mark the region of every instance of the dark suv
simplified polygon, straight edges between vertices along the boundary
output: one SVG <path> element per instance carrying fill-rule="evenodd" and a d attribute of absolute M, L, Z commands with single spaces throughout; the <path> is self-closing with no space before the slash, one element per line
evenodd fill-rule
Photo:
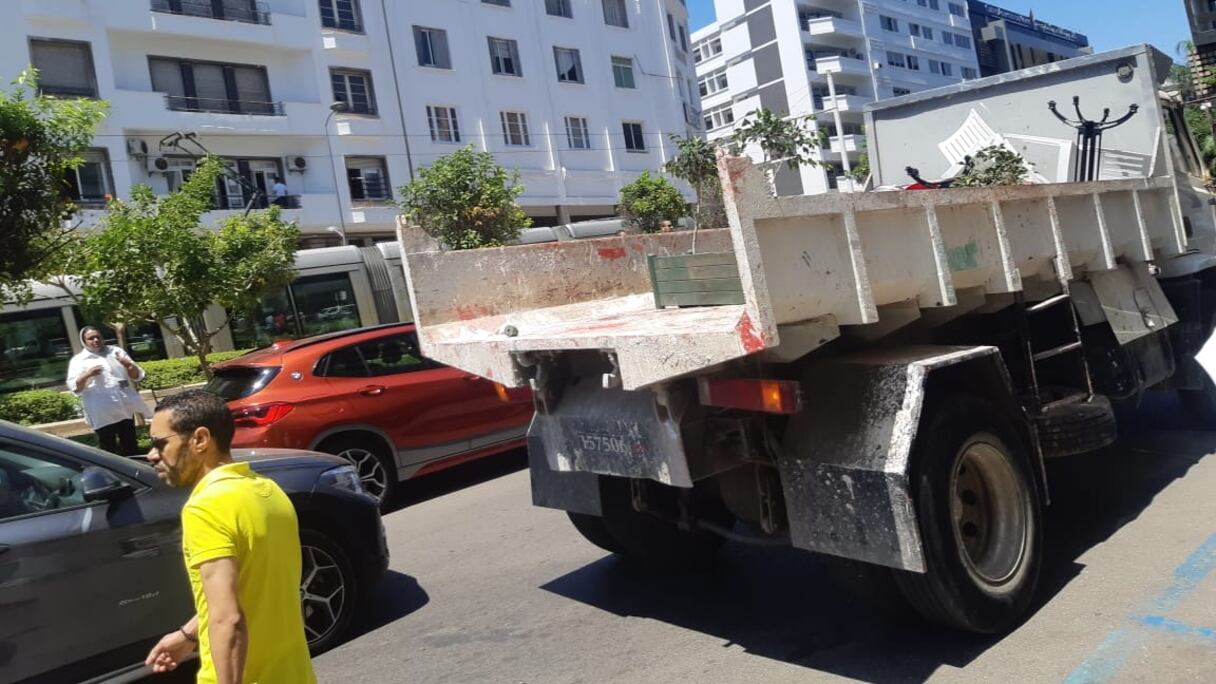
<path fill-rule="evenodd" d="M 43 681 L 75 681 L 139 670 L 150 647 L 163 635 L 179 627 L 193 612 L 193 601 L 182 555 L 179 513 L 190 491 L 164 486 L 150 466 L 0 420 L 0 680 L 7 682 L 33 677 Z M 263 450 L 233 453 L 238 460 L 248 460 L 256 471 L 275 480 L 291 498 L 299 517 L 303 559 L 301 596 L 309 645 L 315 654 L 338 643 L 352 618 L 358 596 L 378 581 L 388 566 L 388 553 L 376 500 L 364 492 L 351 465 L 333 456 L 299 451 Z"/>

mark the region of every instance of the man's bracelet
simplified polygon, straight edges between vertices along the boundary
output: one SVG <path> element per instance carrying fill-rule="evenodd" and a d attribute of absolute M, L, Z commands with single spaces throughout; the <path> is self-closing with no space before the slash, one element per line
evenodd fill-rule
<path fill-rule="evenodd" d="M 183 627 L 179 627 L 179 632 L 189 641 L 197 643 L 198 639 L 197 635 L 192 636 L 185 630 L 183 625 Z"/>

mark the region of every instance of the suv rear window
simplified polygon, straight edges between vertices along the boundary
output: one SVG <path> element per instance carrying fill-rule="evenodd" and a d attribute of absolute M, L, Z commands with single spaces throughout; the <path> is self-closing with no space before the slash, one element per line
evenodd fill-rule
<path fill-rule="evenodd" d="M 251 396 L 265 387 L 281 370 L 277 367 L 250 367 L 236 366 L 227 368 L 215 369 L 213 377 L 209 380 L 204 389 L 218 395 L 226 401 L 230 401 Z"/>

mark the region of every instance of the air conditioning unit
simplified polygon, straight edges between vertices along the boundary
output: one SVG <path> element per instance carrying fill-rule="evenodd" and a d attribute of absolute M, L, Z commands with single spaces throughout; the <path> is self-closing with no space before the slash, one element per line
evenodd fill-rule
<path fill-rule="evenodd" d="M 126 145 L 128 156 L 141 157 L 148 155 L 148 148 L 147 144 L 144 140 L 137 138 L 126 138 Z"/>
<path fill-rule="evenodd" d="M 306 171 L 308 164 L 307 157 L 300 155 L 288 155 L 283 158 L 283 166 L 287 172 L 302 173 Z"/>
<path fill-rule="evenodd" d="M 163 173 L 169 171 L 172 166 L 168 158 L 161 156 L 151 156 L 146 159 L 146 169 L 148 173 Z"/>

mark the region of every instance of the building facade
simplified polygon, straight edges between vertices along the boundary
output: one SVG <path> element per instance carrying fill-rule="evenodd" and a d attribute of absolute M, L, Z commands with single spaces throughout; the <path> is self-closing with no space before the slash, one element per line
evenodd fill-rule
<path fill-rule="evenodd" d="M 146 184 L 163 194 L 183 183 L 203 150 L 225 157 L 233 173 L 219 185 L 209 223 L 274 198 L 276 178 L 286 184 L 285 217 L 298 220 L 308 246 L 390 239 L 397 210 L 389 204 L 419 168 L 465 144 L 494 153 L 504 167 L 519 169 L 525 190 L 519 201 L 539 225 L 612 214 L 618 190 L 644 170 L 658 170 L 673 152 L 666 134 L 695 132 L 700 120 L 690 88 L 694 74 L 682 0 L 450 0 L 441 3 L 354 0 L 20 0 L 0 31 L 0 69 L 12 78 L 30 63 L 39 69 L 43 91 L 62 96 L 100 97 L 112 106 L 83 165 L 70 180 L 87 224 L 96 220 L 107 196 L 126 197 L 134 184 Z"/>
<path fill-rule="evenodd" d="M 1190 91 L 1190 98 L 1197 101 L 1207 101 L 1216 96 L 1216 89 L 1213 85 L 1213 76 L 1216 76 L 1216 0 L 1185 0 L 1194 48 L 1189 55 L 1189 63 L 1192 81 Z"/>
<path fill-rule="evenodd" d="M 989 76 L 1094 53 L 1086 36 L 1036 19 L 1033 14 L 1023 15 L 977 0 L 967 0 L 981 75 Z"/>
<path fill-rule="evenodd" d="M 978 77 L 978 69 L 965 0 L 715 0 L 716 22 L 694 33 L 693 49 L 705 127 L 709 140 L 726 139 L 749 113 L 761 108 L 795 117 L 810 117 L 814 129 L 826 129 L 830 137 L 818 154 L 819 165 L 779 173 L 775 179 L 779 195 L 822 193 L 849 185 L 847 174 L 866 151 L 862 106 L 876 99 L 898 96 Z M 748 150 L 757 159 L 758 150 Z"/>

